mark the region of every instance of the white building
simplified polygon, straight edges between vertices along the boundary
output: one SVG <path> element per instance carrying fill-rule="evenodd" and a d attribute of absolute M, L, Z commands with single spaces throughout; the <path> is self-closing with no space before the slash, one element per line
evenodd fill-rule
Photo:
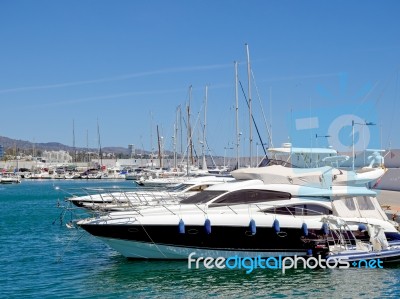
<path fill-rule="evenodd" d="M 72 158 L 68 152 L 60 150 L 61 151 L 44 151 L 42 154 L 42 160 L 44 160 L 48 163 L 68 163 L 72 162 Z"/>

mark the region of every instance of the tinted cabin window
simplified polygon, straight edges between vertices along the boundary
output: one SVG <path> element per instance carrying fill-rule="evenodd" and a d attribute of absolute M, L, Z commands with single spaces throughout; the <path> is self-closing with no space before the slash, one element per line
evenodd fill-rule
<path fill-rule="evenodd" d="M 361 197 L 357 197 L 357 199 L 356 199 L 360 210 L 375 210 L 375 208 L 370 198 L 365 196 Z"/>
<path fill-rule="evenodd" d="M 306 214 L 304 215 L 310 215 L 308 216 L 317 215 L 322 215 L 320 214 L 327 215 L 332 214 L 332 210 L 323 206 L 312 204 L 307 204 L 304 209 Z"/>
<path fill-rule="evenodd" d="M 227 191 L 204 191 L 199 193 L 182 200 L 180 203 L 183 204 L 198 204 L 205 203 L 209 201 L 226 192 Z"/>
<path fill-rule="evenodd" d="M 270 213 L 282 215 L 295 215 L 295 211 L 294 207 L 288 207 L 284 206 L 286 207 L 279 207 L 270 209 L 263 211 L 266 213 Z"/>
<path fill-rule="evenodd" d="M 327 215 L 332 214 L 331 210 L 323 206 L 312 204 L 299 204 L 297 205 L 288 206 L 280 207 L 276 207 L 263 210 L 264 213 L 269 213 L 283 215 L 304 216 L 323 215 Z"/>
<path fill-rule="evenodd" d="M 264 157 L 262 161 L 259 163 L 258 167 L 263 167 L 268 166 L 268 165 L 270 161 L 268 157 Z"/>
<path fill-rule="evenodd" d="M 274 165 L 279 165 L 290 168 L 297 168 L 297 166 L 293 165 L 290 163 L 286 161 L 282 160 L 272 159 L 268 159 L 270 158 L 266 157 L 259 163 L 258 167 L 264 167 Z"/>
<path fill-rule="evenodd" d="M 348 197 L 344 199 L 344 202 L 346 206 L 349 210 L 354 210 L 352 211 L 356 210 L 353 198 L 352 197 Z"/>
<path fill-rule="evenodd" d="M 264 190 L 239 190 L 227 194 L 216 200 L 209 206 L 215 206 L 237 204 L 241 204 L 256 203 L 268 201 L 272 201 L 290 199 L 291 195 L 290 193 L 274 191 Z"/>

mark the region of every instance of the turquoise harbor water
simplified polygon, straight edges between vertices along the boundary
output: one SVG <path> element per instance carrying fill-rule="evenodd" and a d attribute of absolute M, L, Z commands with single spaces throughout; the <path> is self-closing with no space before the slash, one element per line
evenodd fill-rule
<path fill-rule="evenodd" d="M 66 213 L 61 224 L 62 209 L 56 207 L 58 200 L 62 201 L 66 194 L 63 190 L 88 186 L 119 187 L 133 186 L 130 181 L 23 181 L 20 185 L 0 185 L 0 264 L 1 268 L 0 283 L 0 298 L 20 297 L 33 298 L 155 298 L 188 297 L 192 298 L 213 297 L 255 297 L 288 298 L 296 296 L 318 298 L 398 298 L 400 294 L 400 265 L 384 265 L 384 269 L 350 269 L 288 270 L 285 275 L 278 270 L 266 270 L 258 269 L 247 275 L 244 270 L 225 270 L 188 269 L 186 261 L 134 261 L 126 259 L 83 231 L 76 229 L 68 229 L 65 224 L 71 217 Z"/>

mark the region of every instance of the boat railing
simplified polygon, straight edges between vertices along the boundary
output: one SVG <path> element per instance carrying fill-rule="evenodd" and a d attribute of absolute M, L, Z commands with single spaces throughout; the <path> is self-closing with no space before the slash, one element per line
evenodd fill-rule
<path fill-rule="evenodd" d="M 326 240 L 329 250 L 331 254 L 339 253 L 343 251 L 354 250 L 360 249 L 363 250 L 371 250 L 371 245 L 356 238 L 353 232 L 348 223 L 344 220 L 338 217 L 332 216 L 327 216 L 322 218 L 322 222 L 327 225 L 328 231 L 328 235 L 326 236 Z"/>
<path fill-rule="evenodd" d="M 168 189 L 152 188 L 138 188 L 118 189 L 112 188 L 108 189 L 102 188 L 85 188 L 81 189 L 79 195 L 69 193 L 70 197 L 67 198 L 67 200 L 80 202 L 80 198 L 82 197 L 83 207 L 101 212 L 102 211 L 136 210 L 138 207 L 149 206 L 176 204 L 186 196 L 183 193 L 168 191 Z"/>
<path fill-rule="evenodd" d="M 117 193 L 124 194 L 127 192 L 134 192 L 140 190 L 141 192 L 146 191 L 153 191 L 160 190 L 160 188 L 148 187 L 143 187 L 139 188 L 135 187 L 117 187 L 119 188 L 112 187 L 108 188 L 100 187 L 93 187 L 75 188 L 71 188 L 63 189 L 56 187 L 57 189 L 61 190 L 67 194 L 66 199 L 81 197 L 86 196 L 93 199 L 101 194 L 117 198 Z"/>
<path fill-rule="evenodd" d="M 180 204 L 176 202 L 167 201 L 167 202 L 154 203 L 148 206 L 142 205 L 133 205 L 127 206 L 125 210 L 134 211 L 141 215 L 141 211 L 145 212 L 147 208 L 152 208 L 157 207 L 163 209 L 167 213 L 175 215 L 179 215 L 191 210 L 191 208 L 185 210 L 185 207 L 194 207 L 206 216 L 209 214 L 227 214 L 225 213 L 241 214 L 245 211 L 251 214 L 260 213 L 287 216 L 291 216 L 295 218 L 310 216 L 319 218 L 322 216 L 327 215 L 318 210 L 305 208 L 298 208 L 296 212 L 288 210 L 288 213 L 275 213 L 273 212 L 283 208 L 285 208 L 281 205 L 266 203 L 262 203 L 242 205 L 231 205 L 221 204 L 218 206 L 214 205 L 211 209 L 207 203 L 190 204 Z"/>

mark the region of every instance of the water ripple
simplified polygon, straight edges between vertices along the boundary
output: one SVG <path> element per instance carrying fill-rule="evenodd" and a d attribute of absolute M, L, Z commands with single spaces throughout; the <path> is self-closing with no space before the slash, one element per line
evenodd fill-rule
<path fill-rule="evenodd" d="M 261 298 L 291 298 L 295 297 L 314 298 L 398 298 L 400 294 L 399 280 L 400 270 L 399 265 L 387 266 L 383 269 L 358 269 L 306 270 L 300 269 L 288 271 L 284 274 L 277 270 L 267 270 L 257 269 L 248 275 L 242 270 L 225 270 L 188 269 L 186 261 L 134 261 L 126 259 L 106 246 L 95 238 L 80 230 L 67 228 L 53 219 L 58 219 L 61 211 L 56 207 L 57 200 L 65 196 L 59 192 L 64 188 L 84 186 L 83 182 L 56 182 L 62 187 L 56 191 L 52 182 L 24 182 L 17 186 L 5 186 L 0 193 L 0 201 L 3 207 L 0 211 L 0 264 L 2 268 L 0 279 L 1 296 L 8 297 L 77 298 L 188 298 L 201 298 L 205 297 L 218 298 L 234 297 Z M 115 185 L 115 181 L 102 184 Z M 121 185 L 129 186 L 124 181 Z"/>

